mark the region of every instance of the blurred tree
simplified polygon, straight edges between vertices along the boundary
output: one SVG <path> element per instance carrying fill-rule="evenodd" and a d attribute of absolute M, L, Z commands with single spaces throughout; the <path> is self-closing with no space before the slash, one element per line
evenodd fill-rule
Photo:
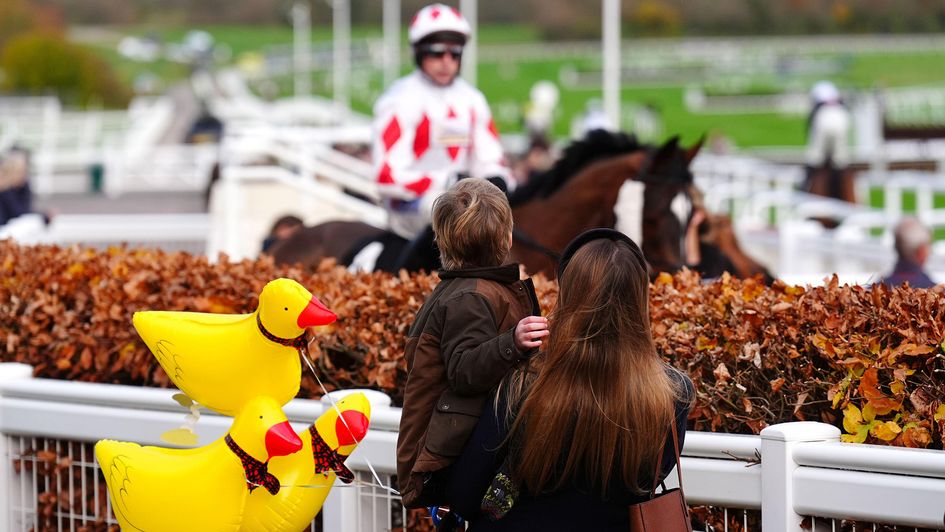
<path fill-rule="evenodd" d="M 34 29 L 37 24 L 37 19 L 36 14 L 30 5 L 24 0 L 3 0 L 0 4 L 0 48 L 3 48 L 7 41 L 20 33 Z"/>
<path fill-rule="evenodd" d="M 945 0 L 622 0 L 624 20 L 632 31 L 644 34 L 730 35 L 747 34 L 763 35 L 838 32 L 945 32 Z M 153 23 L 171 26 L 187 26 L 197 24 L 253 24 L 286 25 L 288 9 L 295 0 L 103 0 L 0 0 L 0 44 L 13 33 L 35 28 L 36 9 L 51 8 L 62 13 L 68 23 L 103 25 Z M 478 0 L 479 24 L 516 23 L 536 28 L 539 34 L 548 39 L 595 39 L 600 36 L 601 0 Z M 351 0 L 352 20 L 355 24 L 380 26 L 383 0 Z M 331 25 L 331 0 L 300 0 L 311 3 L 313 24 L 323 27 Z M 459 7 L 459 0 L 401 0 L 402 20 L 405 25 L 420 7 L 436 1 Z M 33 5 L 32 13 L 24 7 Z"/>
<path fill-rule="evenodd" d="M 2 87 L 4 91 L 32 94 L 55 93 L 66 103 L 85 107 L 93 103 L 100 103 L 108 107 L 125 107 L 130 99 L 130 92 L 117 79 L 109 66 L 100 59 L 81 47 L 66 41 L 58 35 L 39 32 L 28 32 L 14 38 L 7 43 L 0 56 L 0 66 L 4 73 Z"/>
<path fill-rule="evenodd" d="M 533 21 L 542 37 L 549 40 L 562 39 L 586 39 L 599 38 L 601 31 L 601 0 L 529 0 L 524 13 Z"/>
<path fill-rule="evenodd" d="M 109 0 L 46 0 L 38 1 L 34 0 L 33 4 L 37 10 L 53 10 L 60 13 L 69 22 L 75 24 L 98 25 L 123 24 L 131 24 L 139 20 L 139 12 L 142 5 L 148 3 L 142 0 L 121 1 Z"/>
<path fill-rule="evenodd" d="M 643 36 L 675 36 L 680 34 L 682 29 L 682 17 L 680 11 L 674 6 L 660 0 L 641 0 L 631 12 L 630 19 L 633 33 Z"/>

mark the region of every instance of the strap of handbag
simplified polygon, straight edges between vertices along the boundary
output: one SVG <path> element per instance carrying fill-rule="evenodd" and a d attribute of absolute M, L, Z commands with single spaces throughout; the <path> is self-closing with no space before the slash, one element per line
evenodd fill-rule
<path fill-rule="evenodd" d="M 684 499 L 683 482 L 681 471 L 681 463 L 677 429 L 675 418 L 671 425 L 673 443 L 676 460 L 676 467 L 680 492 Z M 661 449 L 654 474 L 653 485 L 650 494 L 650 499 L 655 496 L 656 489 L 659 485 L 663 485 L 663 490 L 666 491 L 665 485 L 660 479 L 663 453 L 663 449 Z"/>

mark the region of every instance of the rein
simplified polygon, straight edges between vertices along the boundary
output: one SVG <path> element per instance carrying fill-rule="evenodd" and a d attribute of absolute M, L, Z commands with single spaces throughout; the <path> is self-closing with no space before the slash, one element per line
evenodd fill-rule
<path fill-rule="evenodd" d="M 513 230 L 513 239 L 524 246 L 541 253 L 545 255 L 556 263 L 560 260 L 561 255 L 538 242 L 532 237 L 516 227 Z"/>

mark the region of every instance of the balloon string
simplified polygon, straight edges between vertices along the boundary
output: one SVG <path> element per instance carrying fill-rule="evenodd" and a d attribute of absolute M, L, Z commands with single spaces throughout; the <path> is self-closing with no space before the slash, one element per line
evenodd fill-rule
<path fill-rule="evenodd" d="M 394 489 L 388 486 L 356 479 L 350 484 L 336 484 L 328 485 L 306 484 L 280 484 L 280 488 L 295 488 L 318 489 L 358 488 L 365 487 L 385 490 L 398 497 L 399 493 Z M 266 487 L 259 484 L 247 481 L 247 484 L 257 487 Z"/>
<path fill-rule="evenodd" d="M 356 443 L 360 445 L 360 441 L 355 436 L 356 432 L 352 430 L 333 398 L 329 393 L 319 377 L 311 361 L 306 355 L 305 357 L 300 349 L 300 356 L 306 363 L 315 378 L 325 397 L 327 397 L 333 408 L 352 438 L 355 439 Z M 378 485 L 383 487 L 395 495 L 400 496 L 399 491 L 383 485 L 384 484 L 369 459 L 365 456 L 363 459 L 372 474 Z M 307 343 L 310 345 L 314 338 Z"/>

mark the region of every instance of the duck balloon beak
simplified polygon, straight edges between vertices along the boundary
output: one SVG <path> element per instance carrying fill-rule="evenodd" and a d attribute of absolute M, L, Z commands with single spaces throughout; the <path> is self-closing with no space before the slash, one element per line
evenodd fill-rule
<path fill-rule="evenodd" d="M 336 321 L 337 316 L 323 304 L 314 296 L 299 315 L 297 321 L 298 328 L 304 329 L 308 327 L 326 325 Z"/>
<path fill-rule="evenodd" d="M 266 434 L 265 441 L 267 452 L 270 457 L 289 455 L 298 451 L 302 448 L 303 444 L 299 437 L 292 428 L 288 421 L 284 421 L 271 427 Z"/>
<path fill-rule="evenodd" d="M 336 435 L 341 446 L 349 445 L 358 443 L 364 439 L 369 427 L 369 418 L 362 413 L 356 410 L 345 410 L 336 421 L 335 426 Z"/>

